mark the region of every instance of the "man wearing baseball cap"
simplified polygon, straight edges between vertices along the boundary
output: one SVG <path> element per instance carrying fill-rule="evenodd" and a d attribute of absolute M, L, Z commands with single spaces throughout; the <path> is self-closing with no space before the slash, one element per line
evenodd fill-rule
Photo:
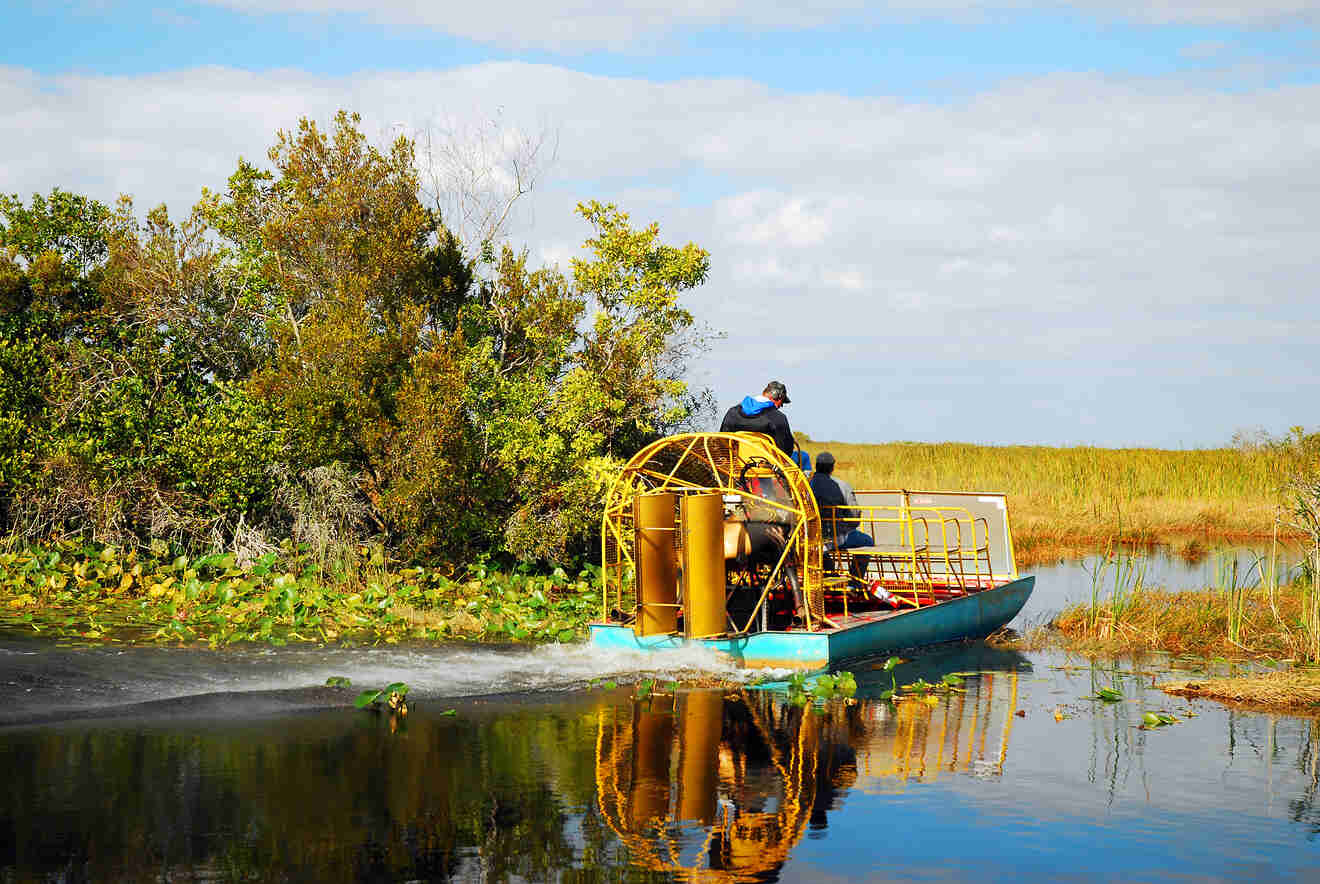
<path fill-rule="evenodd" d="M 790 400 L 785 386 L 781 381 L 773 380 L 768 382 L 760 395 L 746 397 L 727 411 L 720 426 L 720 432 L 757 432 L 769 435 L 786 455 L 792 456 L 794 441 L 787 417 L 780 411 L 783 405 L 789 404 Z"/>

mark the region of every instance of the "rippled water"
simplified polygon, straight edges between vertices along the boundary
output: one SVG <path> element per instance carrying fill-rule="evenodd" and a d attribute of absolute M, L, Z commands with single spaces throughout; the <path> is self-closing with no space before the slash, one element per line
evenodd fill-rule
<path fill-rule="evenodd" d="M 897 669 L 899 683 L 964 671 L 966 692 L 894 705 L 873 698 L 890 683 L 887 672 L 857 666 L 860 702 L 799 709 L 781 692 L 746 685 L 634 698 L 638 677 L 739 676 L 703 653 L 643 658 L 599 654 L 586 648 L 214 652 L 173 649 L 75 650 L 8 638 L 0 642 L 0 774 L 0 880 L 850 880 L 1316 880 L 1320 876 L 1319 725 L 1314 718 L 1267 715 L 1170 698 L 1151 686 L 1166 676 L 1157 662 L 1094 665 L 1058 654 L 1005 652 L 977 644 L 927 651 Z M 349 707 L 355 690 L 397 679 L 413 684 L 413 712 L 401 722 Z M 1170 711 L 1180 722 L 1154 731 L 1137 728 L 1146 710 Z M 1112 704 L 1090 699 L 1098 687 L 1116 687 L 1126 699 Z M 324 688 L 331 674 L 352 677 L 351 691 Z M 613 690 L 585 688 L 597 676 L 621 681 Z"/>

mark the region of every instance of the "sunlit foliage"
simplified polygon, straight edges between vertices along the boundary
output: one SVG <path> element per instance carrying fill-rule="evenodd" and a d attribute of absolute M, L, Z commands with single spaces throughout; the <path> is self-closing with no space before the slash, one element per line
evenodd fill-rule
<path fill-rule="evenodd" d="M 69 536 L 133 547 L 163 537 L 197 551 L 219 544 L 241 554 L 262 554 L 286 536 L 308 544 L 323 571 L 365 539 L 411 559 L 462 564 L 484 554 L 563 563 L 588 555 L 603 484 L 621 457 L 688 418 L 695 398 L 683 381 L 687 360 L 703 342 L 680 296 L 706 279 L 709 257 L 700 247 L 664 245 L 655 224 L 638 230 L 617 207 L 588 201 L 578 209 L 592 232 L 569 271 L 530 266 L 527 252 L 508 247 L 471 254 L 422 200 L 415 148 L 406 137 L 378 147 L 362 133 L 357 116 L 341 111 L 327 131 L 308 119 L 277 135 L 263 166 L 243 159 L 221 190 L 207 191 L 185 221 L 173 220 L 162 205 L 139 219 L 128 198 L 114 209 L 64 191 L 0 204 L 0 529 L 29 543 Z"/>

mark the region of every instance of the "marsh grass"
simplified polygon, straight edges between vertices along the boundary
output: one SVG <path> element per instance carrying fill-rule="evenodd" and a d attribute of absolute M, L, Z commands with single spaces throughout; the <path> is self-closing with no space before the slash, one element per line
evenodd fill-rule
<path fill-rule="evenodd" d="M 1216 560 L 1216 578 L 1215 589 L 1225 595 L 1228 609 L 1227 640 L 1235 645 L 1241 646 L 1243 626 L 1248 589 L 1244 581 L 1239 581 L 1239 562 L 1235 553 L 1217 553 Z"/>
<path fill-rule="evenodd" d="M 1302 624 L 1315 593 L 1309 584 L 1301 580 L 1275 588 L 1274 608 L 1268 602 L 1266 589 L 1260 585 L 1241 585 L 1233 593 L 1219 588 L 1180 592 L 1144 587 L 1131 593 L 1119 618 L 1113 617 L 1102 603 L 1098 614 L 1089 603 L 1070 606 L 1053 621 L 1071 649 L 1094 654 L 1137 653 L 1152 651 L 1225 658 L 1266 657 L 1281 659 L 1314 660 L 1309 634 Z"/>
<path fill-rule="evenodd" d="M 1130 594 L 1118 581 L 1107 599 L 1101 597 L 1098 578 L 1094 576 L 1090 602 L 1064 610 L 1055 624 L 1077 649 L 1104 652 L 1158 650 L 1232 656 L 1270 655 L 1320 663 L 1320 477 L 1311 461 L 1304 460 L 1280 481 L 1279 504 L 1270 532 L 1271 546 L 1243 570 L 1235 553 L 1217 555 L 1214 585 L 1202 591 L 1174 593 L 1144 589 L 1139 582 Z M 1286 531 L 1290 536 L 1286 545 L 1297 545 L 1302 558 L 1298 567 L 1280 569 L 1280 535 Z M 1307 443 L 1301 452 L 1310 458 L 1312 437 L 1304 437 L 1298 429 L 1293 435 Z M 1239 451 L 1245 456 L 1253 452 L 1250 448 Z"/>
<path fill-rule="evenodd" d="M 1117 547 L 1110 543 L 1102 554 L 1089 561 L 1084 560 L 1082 566 L 1091 575 L 1091 594 L 1090 603 L 1086 610 L 1088 630 L 1102 638 L 1108 638 L 1116 632 L 1126 628 L 1124 620 L 1136 597 L 1145 587 L 1146 558 L 1143 554 Z"/>
<path fill-rule="evenodd" d="M 1320 472 L 1296 476 L 1288 485 L 1290 505 L 1288 512 L 1288 525 L 1303 533 L 1306 539 L 1305 557 L 1303 561 L 1303 573 L 1311 587 L 1299 623 L 1307 636 L 1309 659 L 1320 660 Z"/>
<path fill-rule="evenodd" d="M 804 446 L 813 456 L 826 449 L 836 456 L 836 472 L 857 488 L 955 489 L 1007 492 L 1019 564 L 1058 560 L 1117 541 L 1138 545 L 1191 537 L 1235 539 L 1268 538 L 1276 520 L 1281 490 L 1307 458 L 1303 448 L 1285 441 L 1208 449 L 1170 450 L 1137 448 L 1111 449 L 1092 447 L 992 446 L 957 443 L 892 443 L 868 445 L 808 440 Z"/>
<path fill-rule="evenodd" d="M 1320 670 L 1291 669 L 1283 671 L 1235 677 L 1186 680 L 1158 685 L 1160 689 L 1170 694 L 1194 698 L 1205 698 L 1273 709 L 1313 710 L 1320 705 Z"/>

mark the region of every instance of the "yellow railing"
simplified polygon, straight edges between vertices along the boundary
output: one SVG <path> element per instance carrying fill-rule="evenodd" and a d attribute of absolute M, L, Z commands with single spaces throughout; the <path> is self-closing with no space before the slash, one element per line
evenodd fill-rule
<path fill-rule="evenodd" d="M 930 513 L 932 520 L 938 519 L 942 529 L 942 542 L 939 556 L 932 556 L 932 566 L 942 566 L 944 576 L 957 582 L 963 590 L 983 588 L 993 575 L 990 553 L 988 520 L 983 517 L 976 517 L 966 507 L 933 506 L 910 508 L 909 513 Z M 981 571 L 982 555 L 984 559 L 985 570 Z M 967 572 L 969 564 L 972 570 L 971 576 Z M 948 534 L 952 528 L 952 539 Z M 968 535 L 971 542 L 967 545 Z"/>
<path fill-rule="evenodd" d="M 992 586 L 994 573 L 990 550 L 988 520 L 961 506 L 909 506 L 905 501 L 895 505 L 868 505 L 821 508 L 822 532 L 826 545 L 826 582 L 835 586 L 845 576 L 855 585 L 877 578 L 901 601 L 913 606 L 934 600 L 936 587 L 965 594 Z M 873 542 L 835 550 L 834 542 L 842 542 L 853 528 L 869 536 Z"/>

